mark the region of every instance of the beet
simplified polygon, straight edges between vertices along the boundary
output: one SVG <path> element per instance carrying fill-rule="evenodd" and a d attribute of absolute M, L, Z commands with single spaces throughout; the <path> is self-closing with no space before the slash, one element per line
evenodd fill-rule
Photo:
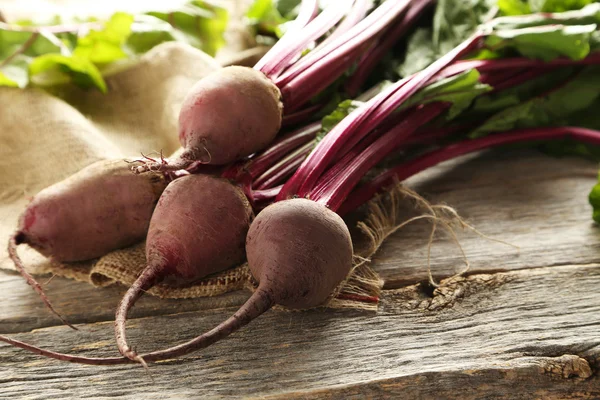
<path fill-rule="evenodd" d="M 166 163 L 152 161 L 134 169 L 138 172 L 157 170 L 163 171 L 184 169 L 196 162 L 215 165 L 224 165 L 263 149 L 275 138 L 281 126 L 282 112 L 281 94 L 277 86 L 261 72 L 251 68 L 238 66 L 230 66 L 216 71 L 201 80 L 192 87 L 183 102 L 179 116 L 179 140 L 185 150 L 176 158 Z"/>
<path fill-rule="evenodd" d="M 92 164 L 68 178 L 43 190 L 34 197 L 20 217 L 17 230 L 9 241 L 8 252 L 17 269 L 26 280 L 38 293 L 48 308 L 68 324 L 54 309 L 38 283 L 25 269 L 16 249 L 19 244 L 27 244 L 43 255 L 56 262 L 74 262 L 88 260 L 102 256 L 112 251 L 132 245 L 145 238 L 154 208 L 167 183 L 163 176 L 154 173 L 141 176 L 132 175 L 128 166 L 123 160 L 104 160 Z"/>
<path fill-rule="evenodd" d="M 126 343 L 125 330 L 125 322 L 128 312 L 141 295 L 159 282 L 163 282 L 172 285 L 188 285 L 212 273 L 218 272 L 243 262 L 245 258 L 245 238 L 253 217 L 253 212 L 249 202 L 240 188 L 226 180 L 207 175 L 198 174 L 185 176 L 171 183 L 164 192 L 159 201 L 151 220 L 146 243 L 147 267 L 126 293 L 117 310 L 115 326 L 118 342 L 122 352 L 126 353 L 129 347 Z"/>
<path fill-rule="evenodd" d="M 209 346 L 244 326 L 276 304 L 280 304 L 293 309 L 300 309 L 314 307 L 324 303 L 336 288 L 351 271 L 353 248 L 350 234 L 342 218 L 322 205 L 306 199 L 292 199 L 271 205 L 264 209 L 253 222 L 247 235 L 246 250 L 248 261 L 252 274 L 258 282 L 258 288 L 242 307 L 231 317 L 212 330 L 186 343 L 164 350 L 140 356 L 128 345 L 125 339 L 124 319 L 127 311 L 122 303 L 117 314 L 116 325 L 116 335 L 121 353 L 128 358 L 139 362 L 154 361 L 177 357 Z"/>

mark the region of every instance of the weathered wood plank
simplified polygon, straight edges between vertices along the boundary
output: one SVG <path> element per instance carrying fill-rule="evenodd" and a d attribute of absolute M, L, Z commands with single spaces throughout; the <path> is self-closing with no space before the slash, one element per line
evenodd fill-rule
<path fill-rule="evenodd" d="M 520 151 L 507 153 L 496 152 L 445 164 L 411 179 L 407 184 L 426 195 L 434 202 L 444 202 L 454 207 L 481 231 L 491 236 L 521 245 L 520 253 L 509 247 L 487 241 L 474 235 L 461 235 L 461 241 L 471 261 L 473 272 L 516 269 L 565 264 L 581 264 L 600 262 L 600 229 L 591 223 L 587 193 L 595 181 L 596 164 L 580 159 L 555 159 L 533 152 Z M 416 224 L 408 226 L 389 238 L 374 260 L 374 266 L 386 280 L 386 286 L 392 288 L 424 280 L 426 276 L 425 261 L 427 240 L 430 228 L 428 224 Z M 113 319 L 113 312 L 125 288 L 119 287 L 94 289 L 84 284 L 57 278 L 48 286 L 48 292 L 58 309 L 74 323 L 106 321 Z M 0 308 L 0 327 L 5 332 L 20 332 L 58 324 L 57 320 L 49 314 L 33 292 L 18 276 L 0 271 L 0 303 L 9 306 Z M 143 299 L 136 308 L 134 316 L 162 315 L 176 312 L 200 310 L 241 304 L 248 295 L 243 292 L 208 299 L 174 300 Z M 432 267 L 437 278 L 449 276 L 461 268 L 459 254 L 453 243 L 446 238 L 435 242 L 433 249 Z"/>
<path fill-rule="evenodd" d="M 443 400 L 498 399 L 527 400 L 531 399 L 560 400 L 592 398 L 600 398 L 600 378 L 596 376 L 584 381 L 577 379 L 564 379 L 548 372 L 544 366 L 544 362 L 552 364 L 558 359 L 565 362 L 564 357 L 539 359 L 529 367 L 488 369 L 484 370 L 472 370 L 461 372 L 427 373 L 404 377 L 330 388 L 331 389 L 289 393 L 285 393 L 285 398 L 290 400 L 301 399 L 345 399 L 349 400 L 368 399 L 430 399 Z M 281 398 L 280 395 L 258 397 L 262 399 L 272 399 Z M 567 359 L 578 359 L 574 356 Z"/>
<path fill-rule="evenodd" d="M 119 301 L 125 292 L 126 288 L 120 284 L 105 288 L 94 288 L 88 284 L 57 277 L 53 279 L 50 284 L 46 286 L 46 292 L 58 311 L 68 318 L 69 322 L 77 324 L 114 320 L 114 314 Z M 48 311 L 38 297 L 19 275 L 0 270 L 0 304 L 4 305 L 0 310 L 0 332 L 7 333 L 22 332 L 49 326 L 58 325 L 62 323 Z M 171 299 L 161 299 L 151 296 L 144 297 L 136 306 L 133 311 L 134 318 L 226 307 L 237 306 L 244 302 L 249 295 L 241 290 L 216 297 L 177 300 Z M 48 278 L 43 278 L 39 280 L 43 282 Z"/>
<path fill-rule="evenodd" d="M 533 151 L 489 152 L 463 158 L 457 162 L 446 163 L 408 181 L 407 185 L 426 197 L 433 203 L 445 203 L 455 208 L 459 214 L 486 235 L 520 246 L 520 251 L 503 245 L 487 241 L 470 232 L 460 236 L 460 242 L 468 256 L 473 271 L 508 270 L 555 265 L 600 262 L 600 229 L 591 221 L 591 208 L 587 201 L 587 195 L 596 181 L 597 163 L 573 158 L 555 159 Z M 401 230 L 386 242 L 374 260 L 374 265 L 385 280 L 388 287 L 395 287 L 424 279 L 427 242 L 431 226 L 427 223 L 416 223 Z M 443 278 L 462 269 L 460 253 L 451 240 L 437 240 L 432 249 L 432 267 L 435 275 Z"/>
<path fill-rule="evenodd" d="M 172 396 L 252 396 L 275 395 L 285 399 L 291 393 L 305 393 L 352 385 L 356 392 L 332 392 L 360 397 L 362 393 L 377 396 L 385 392 L 393 393 L 396 398 L 407 398 L 439 392 L 448 395 L 466 385 L 474 397 L 495 398 L 494 390 L 510 386 L 491 383 L 504 376 L 511 380 L 513 393 L 539 388 L 549 382 L 548 373 L 556 381 L 547 392 L 533 392 L 532 398 L 548 392 L 556 398 L 574 393 L 593 398 L 600 388 L 600 380 L 592 377 L 600 360 L 600 265 L 579 265 L 514 271 L 505 273 L 475 275 L 448 283 L 432 297 L 417 285 L 386 291 L 378 313 L 315 310 L 301 313 L 271 311 L 242 331 L 186 360 L 164 362 L 151 368 L 156 383 L 152 384 L 141 368 L 133 366 L 107 368 L 80 366 L 47 360 L 4 345 L 0 345 L 0 385 L 3 396 L 52 399 L 87 396 L 143 396 L 151 399 Z M 234 309 L 223 309 L 137 319 L 129 324 L 131 339 L 140 351 L 157 348 L 190 337 L 227 317 Z M 64 327 L 47 328 L 15 337 L 62 351 L 74 351 L 96 356 L 114 354 L 111 322 L 84 325 L 81 333 L 70 332 Z M 385 379 L 406 386 L 407 391 L 385 385 Z"/>

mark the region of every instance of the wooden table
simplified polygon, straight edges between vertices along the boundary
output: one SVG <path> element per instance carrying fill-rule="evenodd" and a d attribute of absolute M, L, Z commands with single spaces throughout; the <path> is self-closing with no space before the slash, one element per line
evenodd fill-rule
<path fill-rule="evenodd" d="M 425 261 L 428 224 L 408 226 L 388 240 L 372 263 L 386 282 L 378 312 L 322 310 L 295 313 L 270 311 L 248 327 L 212 347 L 184 359 L 163 362 L 150 367 L 152 378 L 139 366 L 97 367 L 75 365 L 44 359 L 0 343 L 0 399 L 38 399 L 118 397 L 153 399 L 197 397 L 300 398 L 433 398 L 437 399 L 556 398 L 600 398 L 600 229 L 592 223 L 586 195 L 595 181 L 596 163 L 577 159 L 553 159 L 532 151 L 491 152 L 444 164 L 409 181 L 409 185 L 435 202 L 447 202 L 487 235 L 519 245 L 520 251 L 467 233 L 460 238 L 472 265 L 468 276 L 450 281 L 434 292 L 426 284 Z M 78 333 L 62 326 L 47 312 L 31 289 L 15 274 L 0 271 L 0 332 L 47 348 L 96 356 L 116 355 L 112 327 L 113 311 L 125 288 L 92 289 L 89 285 L 56 278 L 46 287 L 57 308 L 81 329 Z M 143 352 L 190 338 L 228 317 L 249 295 L 244 291 L 213 298 L 175 301 L 146 297 L 139 301 L 128 326 L 132 341 Z M 460 267 L 460 255 L 450 240 L 436 241 L 431 264 L 437 279 L 453 275 Z"/>

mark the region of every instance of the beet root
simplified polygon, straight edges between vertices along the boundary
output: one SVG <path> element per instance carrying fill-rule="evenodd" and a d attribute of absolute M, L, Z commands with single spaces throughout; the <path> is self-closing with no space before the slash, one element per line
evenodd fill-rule
<path fill-rule="evenodd" d="M 122 160 L 109 160 L 95 163 L 66 179 L 43 190 L 34 197 L 20 218 L 16 236 L 18 243 L 26 243 L 42 254 L 60 262 L 70 262 L 86 260 L 101 256 L 113 250 L 137 243 L 145 237 L 154 208 L 167 183 L 161 175 L 151 174 L 145 177 L 132 176 L 126 163 Z"/>
<path fill-rule="evenodd" d="M 246 250 L 249 265 L 254 277 L 260 284 L 253 294 L 234 315 L 213 329 L 190 341 L 174 347 L 139 356 L 128 346 L 122 346 L 125 332 L 121 330 L 124 323 L 124 311 L 120 308 L 120 321 L 117 321 L 117 339 L 121 341 L 120 350 L 126 357 L 139 362 L 154 361 L 182 356 L 206 347 L 224 338 L 249 323 L 277 303 L 293 309 L 300 309 L 313 307 L 323 304 L 331 295 L 334 290 L 347 276 L 351 272 L 353 248 L 350 234 L 342 218 L 322 205 L 306 199 L 292 199 L 273 204 L 264 209 L 253 222 L 247 235 Z"/>
<path fill-rule="evenodd" d="M 129 363 L 135 361 L 144 363 L 172 359 L 206 347 L 224 338 L 249 323 L 277 303 L 293 308 L 304 308 L 318 305 L 327 300 L 333 290 L 350 273 L 352 266 L 352 244 L 349 232 L 342 219 L 336 214 L 320 204 L 304 199 L 292 199 L 273 204 L 261 212 L 252 224 L 247 237 L 246 250 L 252 273 L 259 282 L 258 288 L 246 302 L 235 314 L 215 328 L 188 342 L 174 347 L 138 356 L 126 345 L 125 357 L 111 358 L 90 358 L 49 351 L 0 335 L 0 340 L 43 356 L 70 362 L 97 365 L 112 365 Z M 119 322 L 116 322 L 118 339 L 125 339 L 124 332 L 119 332 Z M 126 314 L 121 303 L 119 310 L 122 320 Z M 124 319 L 120 324 L 124 329 Z"/>
<path fill-rule="evenodd" d="M 346 278 L 352 266 L 353 247 L 349 231 L 341 217 L 324 206 L 308 199 L 292 199 L 273 204 L 259 214 L 248 233 L 246 247 L 249 266 L 254 277 L 265 291 L 272 291 L 274 301 L 278 304 L 294 309 L 311 308 L 319 305 L 326 301 L 338 284 Z"/>
<path fill-rule="evenodd" d="M 115 328 L 118 346 L 122 354 L 132 359 L 136 359 L 136 355 L 127 343 L 125 332 L 125 323 L 128 312 L 143 292 L 160 282 L 172 285 L 188 285 L 212 273 L 219 272 L 242 262 L 245 258 L 245 238 L 253 217 L 253 212 L 249 202 L 241 189 L 226 180 L 206 175 L 197 174 L 181 177 L 170 184 L 161 197 L 153 214 L 148 233 L 146 244 L 147 267 L 126 293 L 117 309 Z"/>
<path fill-rule="evenodd" d="M 248 67 L 232 66 L 223 68 L 207 76 L 194 85 L 184 100 L 179 116 L 179 140 L 185 150 L 177 157 L 167 162 L 150 162 L 133 169 L 139 173 L 152 170 L 164 171 L 185 169 L 195 162 L 217 165 L 227 164 L 254 153 L 266 147 L 275 137 L 281 127 L 282 113 L 281 93 L 275 84 L 261 72 Z"/>
<path fill-rule="evenodd" d="M 94 163 L 68 178 L 43 190 L 33 198 L 21 216 L 15 234 L 10 238 L 8 248 L 9 254 L 19 272 L 40 296 L 48 308 L 63 320 L 54 309 L 40 286 L 31 275 L 27 273 L 16 249 L 19 244 L 27 244 L 43 255 L 57 262 L 71 262 L 88 260 L 99 257 L 111 251 L 132 245 L 142 240 L 146 235 L 154 207 L 167 183 L 161 175 L 134 176 L 130 173 L 128 165 L 122 160 L 105 160 Z"/>

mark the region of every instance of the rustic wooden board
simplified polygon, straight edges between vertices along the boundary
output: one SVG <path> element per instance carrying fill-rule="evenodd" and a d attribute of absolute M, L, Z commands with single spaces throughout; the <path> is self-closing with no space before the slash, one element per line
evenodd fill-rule
<path fill-rule="evenodd" d="M 462 158 L 457 164 L 447 163 L 409 180 L 407 184 L 434 203 L 445 203 L 456 208 L 459 213 L 484 234 L 520 246 L 520 251 L 503 245 L 487 241 L 473 234 L 461 235 L 461 242 L 475 271 L 507 270 L 556 265 L 600 262 L 600 229 L 591 221 L 591 210 L 587 198 L 590 189 L 596 183 L 597 163 L 573 158 L 555 159 L 536 152 L 514 151 L 506 153 L 497 152 Z M 390 287 L 425 279 L 423 266 L 426 255 L 428 224 L 420 223 L 405 228 L 383 246 L 375 260 L 377 269 Z M 462 268 L 460 254 L 452 241 L 434 243 L 432 254 L 432 269 L 437 276 L 448 276 Z"/>
<path fill-rule="evenodd" d="M 116 307 L 126 288 L 120 285 L 116 285 L 106 288 L 94 288 L 85 283 L 77 282 L 62 278 L 54 278 L 49 285 L 45 286 L 48 296 L 59 311 L 69 318 L 69 322 L 77 324 L 113 320 Z M 6 305 L 0 309 L 0 332 L 5 333 L 21 332 L 60 324 L 59 320 L 47 311 L 44 305 L 30 287 L 25 284 L 20 276 L 9 272 L 0 271 L 0 304 Z M 194 311 L 240 305 L 247 297 L 247 293 L 239 291 L 211 298 L 201 298 L 180 300 L 166 299 L 160 299 L 156 297 L 147 296 L 140 301 L 133 311 L 133 318 L 187 311 Z M 41 278 L 42 283 L 47 279 Z"/>
<path fill-rule="evenodd" d="M 473 234 L 462 235 L 461 240 L 472 266 L 471 272 L 507 270 L 566 264 L 580 264 L 600 262 L 600 229 L 591 222 L 587 193 L 595 182 L 596 163 L 573 158 L 556 160 L 534 152 L 509 152 L 494 152 L 443 164 L 408 181 L 408 185 L 426 196 L 433 202 L 444 202 L 454 207 L 475 226 L 488 235 L 520 245 L 520 252 L 503 245 L 487 241 Z M 391 288 L 426 280 L 426 245 L 430 227 L 426 222 L 408 226 L 389 238 L 374 259 L 373 265 L 386 281 L 386 287 Z M 118 300 L 124 291 L 122 287 L 95 289 L 81 283 L 55 278 L 47 288 L 48 293 L 58 309 L 74 323 L 105 321 L 111 320 Z M 0 271 L 0 304 L 11 305 L 0 309 L 0 332 L 21 332 L 57 324 L 57 320 L 46 311 L 31 289 L 16 275 Z M 134 316 L 162 315 L 178 311 L 190 311 L 241 304 L 247 296 L 244 292 L 209 299 L 179 300 L 164 300 L 144 298 L 135 309 Z M 444 237 L 434 243 L 432 254 L 432 268 L 437 278 L 449 276 L 462 268 L 460 255 L 452 241 Z"/>
<path fill-rule="evenodd" d="M 271 311 L 242 331 L 188 359 L 164 362 L 151 367 L 154 384 L 140 366 L 100 367 L 81 366 L 49 360 L 0 344 L 0 394 L 7 398 L 25 397 L 35 399 L 127 396 L 131 398 L 172 398 L 190 396 L 265 396 L 307 398 L 371 397 L 418 398 L 499 398 L 504 394 L 515 394 L 516 398 L 564 398 L 569 396 L 596 398 L 600 395 L 600 378 L 596 375 L 600 356 L 600 264 L 540 268 L 500 273 L 475 275 L 448 283 L 431 297 L 417 285 L 386 291 L 378 313 L 315 311 L 300 313 Z M 138 319 L 129 324 L 131 338 L 141 351 L 163 346 L 175 337 L 188 338 L 228 316 L 234 308 L 178 314 Z M 98 356 L 114 354 L 111 323 L 84 324 L 82 333 L 75 333 L 64 327 L 46 328 L 15 336 L 57 350 Z"/>
<path fill-rule="evenodd" d="M 64 398 L 128 396 L 150 398 L 179 398 L 189 396 L 272 396 L 280 398 L 500 398 L 503 393 L 514 398 L 598 398 L 600 390 L 598 371 L 600 356 L 600 258 L 600 230 L 591 223 L 586 194 L 595 181 L 596 164 L 579 159 L 551 159 L 533 152 L 513 152 L 471 157 L 436 168 L 408 182 L 434 202 L 445 201 L 486 234 L 521 245 L 521 252 L 468 234 L 460 237 L 473 267 L 469 279 L 447 286 L 433 297 L 425 285 L 413 285 L 426 279 L 424 259 L 429 225 L 412 225 L 391 236 L 373 262 L 386 281 L 386 290 L 378 313 L 321 310 L 299 313 L 273 311 L 229 339 L 185 360 L 165 362 L 152 367 L 154 385 L 139 367 L 100 368 L 58 363 L 0 344 L 0 398 Z M 62 351 L 75 351 L 93 355 L 114 355 L 112 321 L 114 309 L 125 288 L 94 289 L 87 285 L 55 277 L 47 288 L 56 306 L 75 323 L 83 323 L 81 333 L 60 326 L 17 275 L 0 271 L 0 332 Z M 184 340 L 222 320 L 248 297 L 245 291 L 208 299 L 164 300 L 145 296 L 135 309 L 129 331 L 141 351 Z M 460 265 L 460 257 L 449 240 L 445 237 L 436 242 L 431 263 L 438 277 L 452 275 Z"/>

